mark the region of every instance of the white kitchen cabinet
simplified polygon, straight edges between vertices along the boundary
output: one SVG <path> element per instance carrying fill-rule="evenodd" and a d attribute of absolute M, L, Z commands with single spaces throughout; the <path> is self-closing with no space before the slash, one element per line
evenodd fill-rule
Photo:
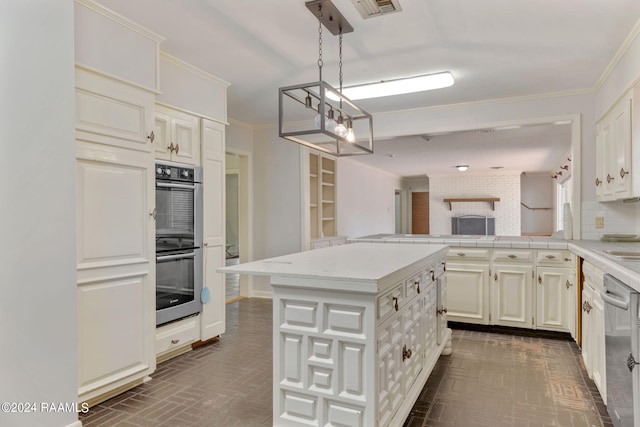
<path fill-rule="evenodd" d="M 200 317 L 196 315 L 167 324 L 157 328 L 156 333 L 155 349 L 157 361 L 159 363 L 170 358 L 191 350 L 191 344 L 200 340 Z"/>
<path fill-rule="evenodd" d="M 490 308 L 490 297 L 489 293 L 490 285 L 489 279 L 490 273 L 490 249 L 484 248 L 450 248 L 447 258 L 447 292 L 446 299 L 447 317 L 451 321 L 480 324 L 489 324 Z"/>
<path fill-rule="evenodd" d="M 314 152 L 309 152 L 309 197 L 310 235 L 312 246 L 315 239 L 321 239 L 314 248 L 325 247 L 322 239 L 337 236 L 337 207 L 336 203 L 337 199 L 337 162 L 335 158 Z"/>
<path fill-rule="evenodd" d="M 570 319 L 574 316 L 575 306 L 575 275 L 574 271 L 568 268 L 546 267 L 536 267 L 536 321 L 535 325 L 536 329 L 541 329 L 565 332 L 571 332 L 571 328 Z"/>
<path fill-rule="evenodd" d="M 437 345 L 437 289 L 444 272 L 443 263 L 448 248 L 438 245 L 420 245 L 356 243 L 314 251 L 306 251 L 281 257 L 223 268 L 229 273 L 269 274 L 274 292 L 273 383 L 273 424 L 281 426 L 322 425 L 361 426 L 402 426 L 441 353 L 450 351 L 451 329 L 444 330 L 442 342 Z"/>
<path fill-rule="evenodd" d="M 151 138 L 154 93 L 97 73 L 77 67 L 76 72 L 76 107 L 77 237 L 78 399 L 92 405 L 143 382 L 155 368 L 155 223 L 152 215 L 155 205 L 154 161 Z"/>
<path fill-rule="evenodd" d="M 204 288 L 208 289 L 210 297 L 209 302 L 203 302 L 203 307 L 200 315 L 201 327 L 201 340 L 205 341 L 224 333 L 226 327 L 225 304 L 225 284 L 224 275 L 215 270 L 225 265 L 225 136 L 225 125 L 214 121 L 203 118 L 201 131 L 202 139 L 203 194 L 204 270 Z"/>
<path fill-rule="evenodd" d="M 531 265 L 515 263 L 511 264 L 493 264 L 493 283 L 491 291 L 492 310 L 492 324 L 506 326 L 525 328 L 532 328 L 535 323 L 533 319 L 533 307 L 534 303 L 532 289 L 532 284 L 533 268 Z"/>
<path fill-rule="evenodd" d="M 154 132 L 155 136 L 154 141 L 155 153 L 156 159 L 183 163 L 195 165 L 200 165 L 200 118 L 191 114 L 160 104 L 156 104 L 155 111 Z"/>
<path fill-rule="evenodd" d="M 584 261 L 583 266 L 584 277 L 581 308 L 582 312 L 582 356 L 588 375 L 592 378 L 605 402 L 607 394 L 606 385 L 605 335 L 604 308 L 604 303 L 600 295 L 600 290 L 603 286 L 603 272 Z"/>
<path fill-rule="evenodd" d="M 596 193 L 599 201 L 606 201 L 626 199 L 640 196 L 640 174 L 634 173 L 634 169 L 640 166 L 640 153 L 633 149 L 634 134 L 632 127 L 640 128 L 640 118 L 633 108 L 634 99 L 638 99 L 640 95 L 640 88 L 633 88 L 619 100 L 597 124 L 596 129 Z"/>

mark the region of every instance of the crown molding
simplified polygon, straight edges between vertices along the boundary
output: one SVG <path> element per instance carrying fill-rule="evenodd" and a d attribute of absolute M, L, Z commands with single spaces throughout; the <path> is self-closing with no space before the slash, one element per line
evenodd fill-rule
<path fill-rule="evenodd" d="M 158 43 L 165 41 L 166 39 L 162 36 L 119 14 L 107 8 L 93 0 L 75 0 L 75 3 L 82 5 L 136 32 Z"/>
<path fill-rule="evenodd" d="M 627 52 L 633 43 L 640 33 L 640 19 L 639 19 L 618 49 L 616 53 L 612 59 L 609 64 L 605 69 L 596 83 L 594 87 L 595 91 L 599 90 L 604 84 L 623 57 Z"/>
<path fill-rule="evenodd" d="M 214 75 L 207 72 L 184 61 L 166 52 L 161 50 L 160 53 L 160 59 L 170 63 L 177 66 L 198 76 L 205 79 L 225 87 L 226 88 L 230 86 L 230 83 Z"/>

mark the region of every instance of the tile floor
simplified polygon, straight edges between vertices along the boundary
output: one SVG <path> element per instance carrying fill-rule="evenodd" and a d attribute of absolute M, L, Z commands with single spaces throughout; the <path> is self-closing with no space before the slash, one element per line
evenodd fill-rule
<path fill-rule="evenodd" d="M 612 426 L 592 381 L 587 377 L 580 359 L 580 351 L 572 340 L 543 338 L 530 334 L 521 335 L 453 329 L 453 355 L 441 357 L 406 422 L 405 427 L 434 426 L 438 427 L 469 426 L 596 426 L 607 427 Z M 106 426 L 172 426 L 238 426 L 247 427 L 272 425 L 271 391 L 271 301 L 253 298 L 239 300 L 227 305 L 227 331 L 220 340 L 160 364 L 149 382 L 92 408 L 87 414 L 80 414 L 85 427 Z"/>

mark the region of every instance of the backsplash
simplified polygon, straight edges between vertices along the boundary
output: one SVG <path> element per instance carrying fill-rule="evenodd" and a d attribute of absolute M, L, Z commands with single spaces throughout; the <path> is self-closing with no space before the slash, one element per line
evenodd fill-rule
<path fill-rule="evenodd" d="M 618 202 L 606 203 L 602 203 L 595 201 L 583 201 L 581 205 L 582 210 L 581 215 L 581 224 L 582 234 L 581 238 L 584 240 L 599 240 L 603 234 L 640 234 L 639 226 L 640 212 L 640 203 L 624 203 Z M 595 228 L 595 217 L 604 217 L 604 228 Z"/>

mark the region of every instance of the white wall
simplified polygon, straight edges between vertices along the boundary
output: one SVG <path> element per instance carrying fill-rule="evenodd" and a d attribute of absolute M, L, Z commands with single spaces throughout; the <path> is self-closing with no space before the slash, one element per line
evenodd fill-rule
<path fill-rule="evenodd" d="M 460 173 L 455 175 L 438 175 L 429 177 L 430 229 L 430 234 L 451 234 L 451 218 L 464 215 L 478 215 L 496 218 L 495 223 L 496 235 L 513 236 L 519 236 L 521 223 L 520 200 L 520 173 L 509 173 L 486 175 Z M 486 202 L 452 203 L 452 210 L 449 210 L 449 203 L 442 202 L 444 198 L 473 198 L 476 197 L 497 197 L 501 200 L 495 203 L 495 211 L 491 209 L 490 204 Z"/>
<path fill-rule="evenodd" d="M 401 189 L 401 178 L 354 161 L 349 158 L 338 158 L 337 206 L 338 234 L 350 237 L 358 237 L 378 233 L 395 233 L 395 189 Z"/>
<path fill-rule="evenodd" d="M 521 210 L 521 227 L 522 233 L 539 234 L 552 234 L 554 230 L 555 207 L 553 186 L 556 186 L 556 181 L 551 178 L 550 174 L 523 174 L 521 177 L 521 202 L 532 208 L 537 208 L 539 209 L 528 209 L 522 205 Z M 539 208 L 550 208 L 547 211 Z"/>
<path fill-rule="evenodd" d="M 73 0 L 5 0 L 0 3 L 0 55 L 3 64 L 0 68 L 0 116 L 4 118 L 0 131 L 0 174 L 5 184 L 0 188 L 0 224 L 3 244 L 0 248 L 0 262 L 2 297 L 0 301 L 0 402 L 54 402 L 73 403 L 77 401 L 77 339 L 75 265 L 75 205 L 74 26 Z M 80 425 L 75 412 L 21 414 L 0 412 L 0 425 L 16 427 Z"/>

